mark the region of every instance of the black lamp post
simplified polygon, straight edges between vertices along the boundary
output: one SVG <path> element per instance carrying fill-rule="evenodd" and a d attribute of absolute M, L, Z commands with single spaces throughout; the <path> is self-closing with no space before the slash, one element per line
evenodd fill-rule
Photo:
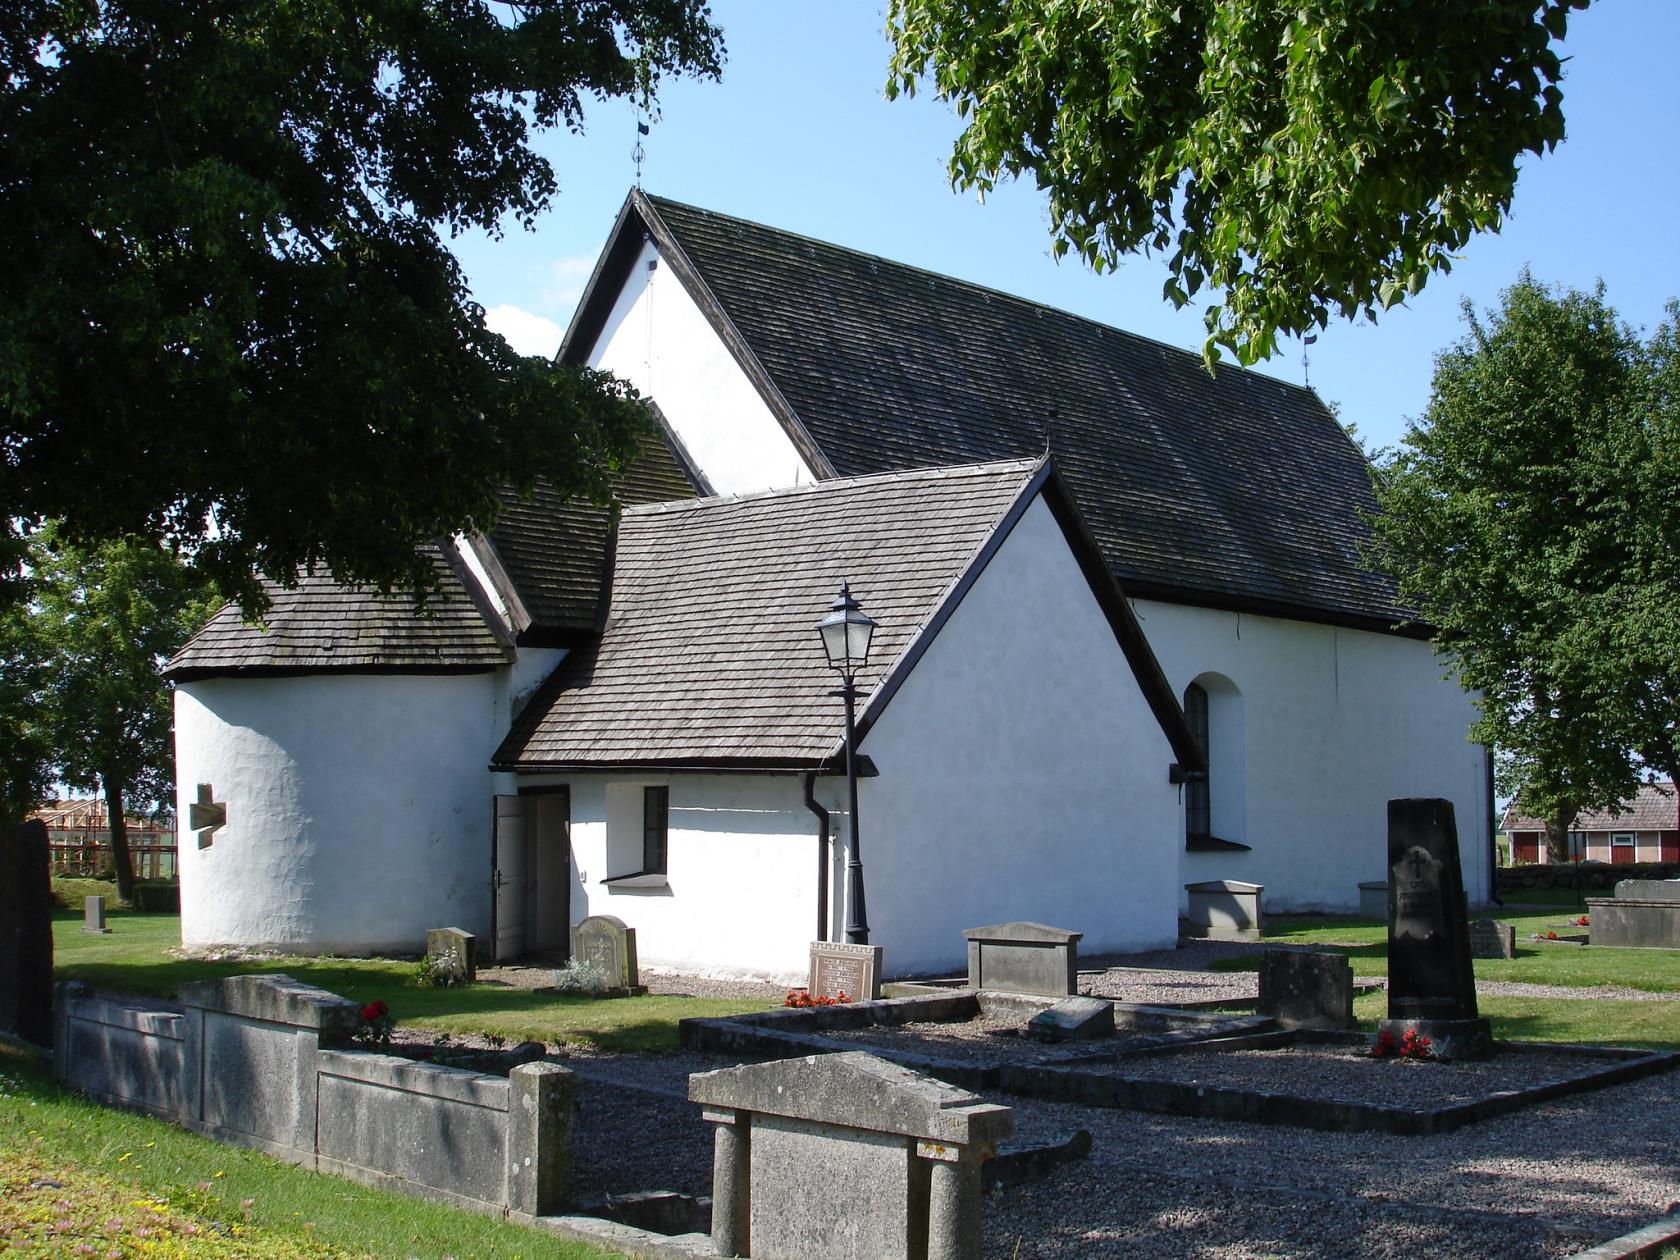
<path fill-rule="evenodd" d="M 835 693 L 843 698 L 845 707 L 845 736 L 850 842 L 847 864 L 847 914 L 846 939 L 850 944 L 868 945 L 869 937 L 862 866 L 859 847 L 858 804 L 855 746 L 855 674 L 866 662 L 875 622 L 863 613 L 858 602 L 850 596 L 848 583 L 843 582 L 840 594 L 818 628 L 829 664 L 842 675 L 842 687 Z"/>

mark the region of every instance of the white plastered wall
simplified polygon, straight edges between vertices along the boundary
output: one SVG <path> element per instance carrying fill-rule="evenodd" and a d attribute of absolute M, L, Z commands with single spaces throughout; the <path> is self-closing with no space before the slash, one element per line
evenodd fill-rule
<path fill-rule="evenodd" d="M 566 785 L 570 787 L 572 864 L 571 917 L 574 924 L 590 914 L 612 914 L 637 930 L 638 959 L 643 964 L 695 972 L 762 977 L 784 982 L 803 982 L 816 918 L 817 819 L 803 804 L 802 782 L 796 777 L 748 774 L 528 775 L 520 786 Z M 641 842 L 639 788 L 660 785 L 669 787 L 667 879 L 653 888 L 605 885 L 606 878 L 634 871 Z M 616 830 L 609 849 L 609 812 Z M 609 786 L 619 808 L 609 810 Z"/>
<path fill-rule="evenodd" d="M 225 944 L 280 946 L 307 952 L 420 952 L 427 928 L 453 925 L 481 935 L 489 931 L 491 777 L 485 766 L 501 732 L 493 718 L 501 671 L 463 675 L 317 675 L 256 679 L 223 678 L 185 682 L 176 688 L 175 706 L 180 818 L 185 820 L 198 783 L 211 783 L 217 801 L 226 802 L 228 821 L 205 850 L 183 826 L 180 851 L 183 943 L 192 947 Z"/>
<path fill-rule="evenodd" d="M 810 469 L 760 395 L 651 240 L 644 245 L 586 362 L 614 374 L 657 402 L 668 422 L 718 494 L 732 494 L 807 483 L 814 479 Z"/>
<path fill-rule="evenodd" d="M 1357 883 L 1385 878 L 1387 800 L 1400 797 L 1443 797 L 1454 803 L 1466 892 L 1473 904 L 1487 900 L 1488 850 L 1483 750 L 1466 739 L 1475 715 L 1472 700 L 1450 679 L 1427 643 L 1397 636 L 1139 599 L 1133 606 L 1177 697 L 1200 676 L 1213 672 L 1241 691 L 1241 800 L 1232 801 L 1230 777 L 1221 778 L 1220 726 L 1214 722 L 1211 779 L 1215 835 L 1252 845 L 1252 852 L 1182 853 L 1181 883 L 1225 877 L 1264 884 L 1267 909 L 1354 910 L 1358 905 Z M 1210 688 L 1210 710 L 1219 695 Z"/>
<path fill-rule="evenodd" d="M 862 746 L 881 772 L 860 784 L 860 822 L 872 942 L 885 946 L 888 974 L 960 970 L 966 957 L 962 929 L 1011 920 L 1032 920 L 1084 933 L 1082 951 L 1170 947 L 1177 935 L 1178 852 L 1183 830 L 1167 769 L 1174 755 L 1049 509 L 1041 499 L 1030 507 L 874 726 Z"/>

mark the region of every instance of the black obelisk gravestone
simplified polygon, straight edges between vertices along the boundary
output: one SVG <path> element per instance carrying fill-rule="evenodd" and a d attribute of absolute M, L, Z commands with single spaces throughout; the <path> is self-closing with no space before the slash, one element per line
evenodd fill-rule
<path fill-rule="evenodd" d="M 52 911 L 48 838 L 44 823 L 37 819 L 21 823 L 10 837 L 0 831 L 0 1030 L 44 1046 L 52 1042 Z"/>
<path fill-rule="evenodd" d="M 1489 1057 L 1493 1049 L 1488 1021 L 1478 1018 L 1469 935 L 1469 917 L 1463 885 L 1453 806 L 1447 799 L 1393 799 L 1388 804 L 1389 920 L 1389 1018 L 1380 1025 L 1400 1036 L 1409 1028 L 1431 1038 L 1432 1047 L 1441 1058 L 1465 1059 Z"/>

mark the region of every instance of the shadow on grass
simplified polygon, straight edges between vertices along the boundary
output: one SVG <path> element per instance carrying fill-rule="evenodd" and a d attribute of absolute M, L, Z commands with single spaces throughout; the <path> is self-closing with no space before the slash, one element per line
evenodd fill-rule
<path fill-rule="evenodd" d="M 169 952 L 179 941 L 178 916 L 124 913 L 110 917 L 111 936 L 82 934 L 79 915 L 55 915 L 56 975 L 85 982 L 98 991 L 174 999 L 182 984 L 237 975 L 285 974 L 361 1004 L 384 1000 L 400 1028 L 418 1033 L 487 1034 L 507 1039 L 580 1044 L 615 1052 L 666 1052 L 677 1048 L 677 1025 L 682 1018 L 716 1016 L 766 1009 L 767 1002 L 654 995 L 626 998 L 595 998 L 580 994 L 539 994 L 530 989 L 489 983 L 444 989 L 420 986 L 415 961 L 294 956 L 251 960 L 180 958 Z"/>

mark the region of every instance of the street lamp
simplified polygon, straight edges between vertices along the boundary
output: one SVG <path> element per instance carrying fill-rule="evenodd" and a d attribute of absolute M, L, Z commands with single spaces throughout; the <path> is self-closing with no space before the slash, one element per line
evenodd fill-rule
<path fill-rule="evenodd" d="M 859 844 L 857 777 L 855 749 L 855 674 L 866 662 L 875 622 L 862 612 L 859 603 L 850 595 L 848 583 L 843 582 L 839 596 L 832 604 L 830 614 L 819 623 L 818 629 L 829 664 L 842 675 L 842 687 L 834 694 L 843 697 L 845 706 L 845 737 L 850 841 L 847 865 L 848 882 L 846 939 L 851 944 L 868 945 L 869 937 L 862 867 Z"/>

